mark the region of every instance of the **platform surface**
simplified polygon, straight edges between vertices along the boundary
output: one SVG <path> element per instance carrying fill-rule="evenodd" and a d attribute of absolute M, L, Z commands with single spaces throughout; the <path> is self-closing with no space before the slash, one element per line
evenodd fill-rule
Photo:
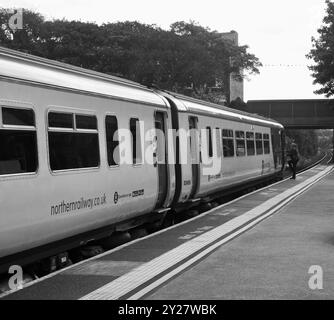
<path fill-rule="evenodd" d="M 334 174 L 332 173 L 280 211 L 231 242 L 220 248 L 200 263 L 146 298 L 151 299 L 277 299 L 334 299 Z M 323 273 L 323 290 L 310 289 L 308 282 L 312 274 L 308 272 L 311 265 L 321 266 Z"/>
<path fill-rule="evenodd" d="M 254 299 L 279 298 L 332 298 L 334 291 L 334 215 L 332 211 L 334 199 L 331 195 L 334 183 L 333 167 L 319 166 L 298 175 L 297 180 L 287 180 L 245 196 L 230 203 L 219 207 L 188 221 L 105 253 L 68 268 L 2 298 L 5 299 L 153 299 L 237 299 L 250 298 Z M 322 265 L 324 272 L 324 290 L 315 292 L 308 288 L 308 270 L 311 265 Z M 289 206 L 281 212 L 275 213 L 282 206 L 290 202 Z"/>

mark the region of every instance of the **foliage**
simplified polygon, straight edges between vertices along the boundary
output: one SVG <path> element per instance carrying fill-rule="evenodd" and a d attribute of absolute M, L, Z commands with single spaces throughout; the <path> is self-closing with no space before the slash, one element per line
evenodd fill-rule
<path fill-rule="evenodd" d="M 287 144 L 287 149 L 289 149 L 292 142 L 294 142 L 297 144 L 300 154 L 306 158 L 310 158 L 316 155 L 318 151 L 318 138 L 317 131 L 315 130 L 304 130 L 300 129 L 296 130 L 288 129 L 286 130 Z"/>
<path fill-rule="evenodd" d="M 42 30 L 44 22 L 44 17 L 38 13 L 30 11 L 24 11 L 23 29 L 19 30 L 12 30 L 9 25 L 10 17 L 13 15 L 12 10 L 8 9 L 0 9 L 0 44 L 3 46 L 8 47 L 12 49 L 20 50 L 29 53 L 36 53 L 36 47 L 39 40 L 39 36 Z"/>
<path fill-rule="evenodd" d="M 321 130 L 318 130 L 318 140 L 319 148 L 324 151 L 328 151 L 328 150 L 333 148 L 333 130 L 325 129 Z"/>
<path fill-rule="evenodd" d="M 309 67 L 313 72 L 312 74 L 315 79 L 313 84 L 320 84 L 322 87 L 314 93 L 321 94 L 325 94 L 328 98 L 334 94 L 334 3 L 329 0 L 326 0 L 327 8 L 327 14 L 323 20 L 323 25 L 319 30 L 318 28 L 319 37 L 318 39 L 312 38 L 312 48 L 310 52 L 307 56 L 310 59 L 314 59 L 315 65 Z"/>
<path fill-rule="evenodd" d="M 230 41 L 222 38 L 221 33 L 203 27 L 192 21 L 188 23 L 183 21 L 174 23 L 170 26 L 170 30 L 164 30 L 155 25 L 149 25 L 131 21 L 104 24 L 100 26 L 94 23 L 75 21 L 59 20 L 47 21 L 41 14 L 24 9 L 24 28 L 15 32 L 9 28 L 8 21 L 11 14 L 5 10 L 0 10 L 0 45 L 55 60 L 110 74 L 116 75 L 148 85 L 154 85 L 164 89 L 183 93 L 215 102 L 221 102 L 229 93 L 229 76 L 231 72 L 239 81 L 249 73 L 259 73 L 258 67 L 262 65 L 256 56 L 248 52 L 248 46 L 236 46 Z M 209 88 L 216 87 L 214 92 Z"/>

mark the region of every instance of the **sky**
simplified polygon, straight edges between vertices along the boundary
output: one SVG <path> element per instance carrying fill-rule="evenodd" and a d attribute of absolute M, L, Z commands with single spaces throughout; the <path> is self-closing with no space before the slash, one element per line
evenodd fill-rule
<path fill-rule="evenodd" d="M 323 98 L 323 96 L 313 94 L 318 87 L 313 84 L 313 79 L 307 66 L 313 63 L 304 56 L 311 50 L 311 36 L 317 37 L 317 29 L 321 26 L 326 7 L 325 0 L 204 0 L 116 0 L 53 0 L 0 0 L 0 6 L 7 8 L 28 8 L 39 12 L 49 19 L 57 18 L 95 22 L 99 24 L 118 21 L 133 20 L 149 24 L 155 24 L 165 29 L 169 28 L 170 24 L 177 21 L 196 21 L 201 25 L 220 32 L 237 31 L 239 35 L 239 45 L 249 45 L 249 51 L 257 56 L 264 66 L 260 70 L 260 75 L 251 76 L 244 82 L 244 100 L 265 99 L 298 99 Z"/>

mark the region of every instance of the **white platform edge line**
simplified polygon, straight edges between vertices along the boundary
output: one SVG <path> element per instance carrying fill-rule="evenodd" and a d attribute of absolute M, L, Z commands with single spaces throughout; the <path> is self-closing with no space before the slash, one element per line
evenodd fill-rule
<path fill-rule="evenodd" d="M 301 190 L 296 194 L 292 196 L 271 210 L 267 213 L 254 220 L 245 226 L 239 229 L 234 233 L 228 236 L 204 250 L 194 257 L 190 259 L 183 264 L 174 269 L 169 273 L 163 276 L 154 282 L 150 284 L 146 287 L 137 292 L 133 295 L 127 298 L 127 300 L 137 300 L 139 299 L 164 283 L 198 261 L 222 245 L 253 227 L 263 220 L 273 216 L 283 209 L 286 205 L 302 195 L 314 185 L 331 172 L 329 172 L 315 181 L 313 183 Z"/>

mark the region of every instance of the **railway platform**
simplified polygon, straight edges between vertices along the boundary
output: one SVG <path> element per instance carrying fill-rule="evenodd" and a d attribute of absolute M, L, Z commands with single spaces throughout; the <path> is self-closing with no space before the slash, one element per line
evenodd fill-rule
<path fill-rule="evenodd" d="M 334 300 L 334 199 L 333 195 L 334 179 L 334 173 L 331 173 L 309 190 L 285 207 L 279 212 L 233 241 L 221 247 L 202 262 L 173 281 L 146 298 L 153 300 L 160 299 L 165 300 L 179 298 L 187 300 L 200 299 L 231 299 L 314 300 Z"/>
<path fill-rule="evenodd" d="M 334 298 L 334 219 L 332 190 L 334 185 L 333 165 L 319 165 L 298 175 L 296 180 L 285 180 L 253 192 L 172 227 L 129 243 L 30 283 L 20 290 L 4 295 L 1 299 L 16 300 L 27 299 L 96 300 L 131 299 L 272 299 Z M 323 271 L 324 290 L 311 290 L 307 283 L 312 275 L 308 273 L 311 266 L 320 266 Z"/>

